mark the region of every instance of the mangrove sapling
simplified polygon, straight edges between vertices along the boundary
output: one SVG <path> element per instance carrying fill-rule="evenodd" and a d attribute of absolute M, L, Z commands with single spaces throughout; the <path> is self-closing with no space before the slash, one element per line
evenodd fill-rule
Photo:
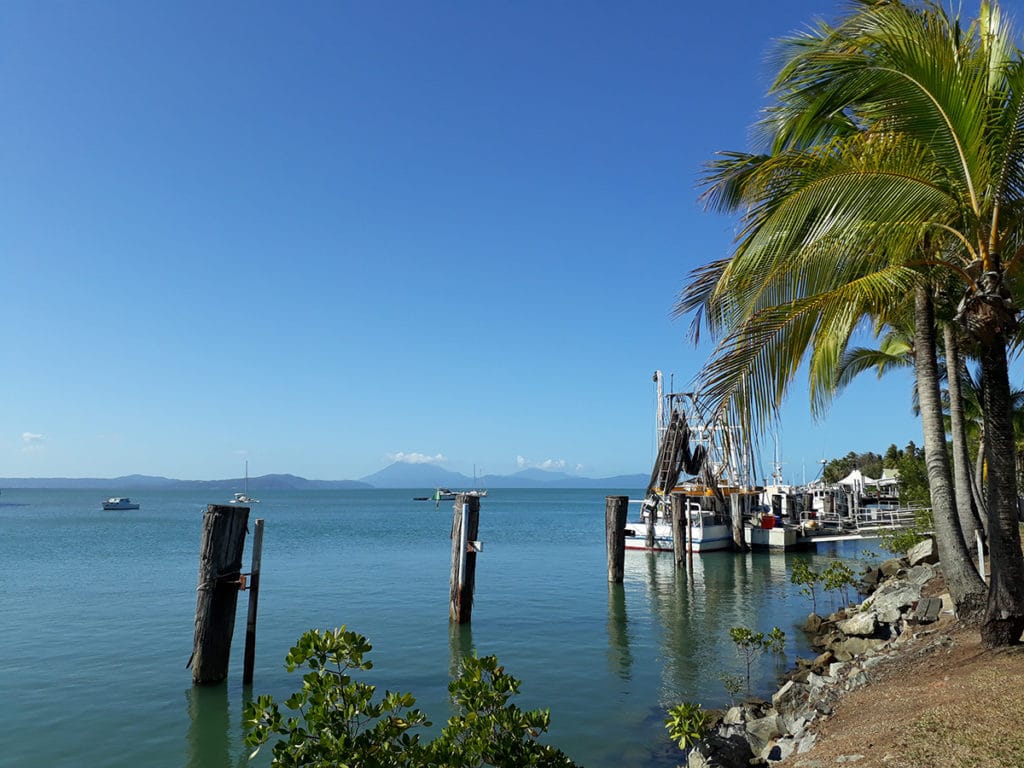
<path fill-rule="evenodd" d="M 684 702 L 669 709 L 665 724 L 671 738 L 676 741 L 680 749 L 687 750 L 706 735 L 708 729 L 709 717 L 708 713 L 703 711 L 699 703 Z"/>
<path fill-rule="evenodd" d="M 800 592 L 809 598 L 812 603 L 812 612 L 817 615 L 816 594 L 817 585 L 821 580 L 822 574 L 812 569 L 807 561 L 803 559 L 797 559 L 794 563 L 790 578 L 792 583 L 801 586 Z"/>
<path fill-rule="evenodd" d="M 785 644 L 785 634 L 777 625 L 769 633 L 755 632 L 745 627 L 734 627 L 729 630 L 730 637 L 736 646 L 737 654 L 744 660 L 746 667 L 746 692 L 749 697 L 751 692 L 750 681 L 750 673 L 753 663 L 765 652 L 780 654 L 784 652 Z"/>
<path fill-rule="evenodd" d="M 842 606 L 846 607 L 850 605 L 850 588 L 856 586 L 856 579 L 853 570 L 843 562 L 835 559 L 822 573 L 825 590 L 831 592 L 838 591 L 843 601 Z"/>
<path fill-rule="evenodd" d="M 730 706 L 735 705 L 735 698 L 743 689 L 744 681 L 742 676 L 726 673 L 721 673 L 719 677 L 729 697 Z"/>
<path fill-rule="evenodd" d="M 413 729 L 431 725 L 422 712 L 412 708 L 416 700 L 409 694 L 387 692 L 379 702 L 374 702 L 375 686 L 353 680 L 350 672 L 371 670 L 373 664 L 365 657 L 372 648 L 364 636 L 341 629 L 306 631 L 285 658 L 289 673 L 306 666 L 301 689 L 282 703 L 296 714 L 285 717 L 272 697 L 263 694 L 244 708 L 245 743 L 254 748 L 253 756 L 274 737 L 272 768 L 298 768 L 304 766 L 358 766 L 362 768 L 476 768 L 487 766 L 536 766 L 540 768 L 575 768 L 575 764 L 559 750 L 535 740 L 549 728 L 550 716 L 546 710 L 522 711 L 508 700 L 518 692 L 519 681 L 506 673 L 494 656 L 464 658 L 459 676 L 448 685 L 457 712 L 435 740 L 424 743 Z"/>

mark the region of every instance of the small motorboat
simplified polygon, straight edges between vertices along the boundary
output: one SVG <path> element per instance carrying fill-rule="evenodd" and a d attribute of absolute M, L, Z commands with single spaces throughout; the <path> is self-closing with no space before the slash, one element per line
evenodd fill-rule
<path fill-rule="evenodd" d="M 129 497 L 112 497 L 102 503 L 103 510 L 136 510 L 140 508 L 139 504 L 131 501 Z"/>

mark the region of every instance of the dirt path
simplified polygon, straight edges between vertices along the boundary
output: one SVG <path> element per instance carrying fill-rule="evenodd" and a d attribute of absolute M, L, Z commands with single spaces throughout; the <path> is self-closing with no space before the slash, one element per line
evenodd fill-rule
<path fill-rule="evenodd" d="M 965 628 L 946 615 L 939 622 L 920 629 L 898 657 L 872 672 L 872 683 L 843 696 L 831 717 L 817 723 L 818 741 L 810 752 L 792 757 L 784 764 L 800 768 L 831 768 L 842 764 L 861 768 L 1024 768 L 1024 646 L 994 652 L 981 648 L 978 631 Z"/>

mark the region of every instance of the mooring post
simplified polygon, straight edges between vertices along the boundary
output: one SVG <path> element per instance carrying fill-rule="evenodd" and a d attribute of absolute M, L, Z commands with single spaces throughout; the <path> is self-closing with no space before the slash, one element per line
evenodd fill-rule
<path fill-rule="evenodd" d="M 452 532 L 452 564 L 450 584 L 450 621 L 461 624 L 470 622 L 472 611 L 475 581 L 475 565 L 480 546 L 477 540 L 479 529 L 480 497 L 474 494 L 456 494 Z"/>
<path fill-rule="evenodd" d="M 222 682 L 227 676 L 229 658 L 239 590 L 242 585 L 242 559 L 249 512 L 249 507 L 229 505 L 208 505 L 203 519 L 193 651 L 191 662 L 193 684 L 209 684 Z"/>
<path fill-rule="evenodd" d="M 264 519 L 256 519 L 254 524 L 250 579 L 249 580 L 249 598 L 243 669 L 243 685 L 251 685 L 253 681 L 254 668 L 258 598 L 259 590 Z"/>
<path fill-rule="evenodd" d="M 606 496 L 606 547 L 608 578 L 609 583 L 622 583 L 624 579 L 625 528 L 627 519 L 628 496 Z"/>
<path fill-rule="evenodd" d="M 735 548 L 740 551 L 745 551 L 746 548 L 743 525 L 743 497 L 739 492 L 734 492 L 729 495 L 731 516 L 732 534 Z"/>
<path fill-rule="evenodd" d="M 683 495 L 674 492 L 671 496 L 673 549 L 676 568 L 681 568 L 684 564 L 687 545 L 686 538 L 686 530 L 689 524 L 687 517 Z"/>

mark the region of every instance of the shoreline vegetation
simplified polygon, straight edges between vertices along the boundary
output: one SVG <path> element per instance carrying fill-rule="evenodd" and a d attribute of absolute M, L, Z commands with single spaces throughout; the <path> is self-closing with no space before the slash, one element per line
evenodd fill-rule
<path fill-rule="evenodd" d="M 690 768 L 740 768 L 751 765 L 780 765 L 798 768 L 824 768 L 849 763 L 861 768 L 1021 768 L 1024 760 L 1024 646 L 984 648 L 978 628 L 956 618 L 933 540 L 927 539 L 903 557 L 890 559 L 865 574 L 869 593 L 864 601 L 822 619 L 812 613 L 804 629 L 815 636 L 812 645 L 822 651 L 815 659 L 799 659 L 769 702 L 753 699 L 724 711 L 709 712 L 711 725 L 680 764 Z"/>

